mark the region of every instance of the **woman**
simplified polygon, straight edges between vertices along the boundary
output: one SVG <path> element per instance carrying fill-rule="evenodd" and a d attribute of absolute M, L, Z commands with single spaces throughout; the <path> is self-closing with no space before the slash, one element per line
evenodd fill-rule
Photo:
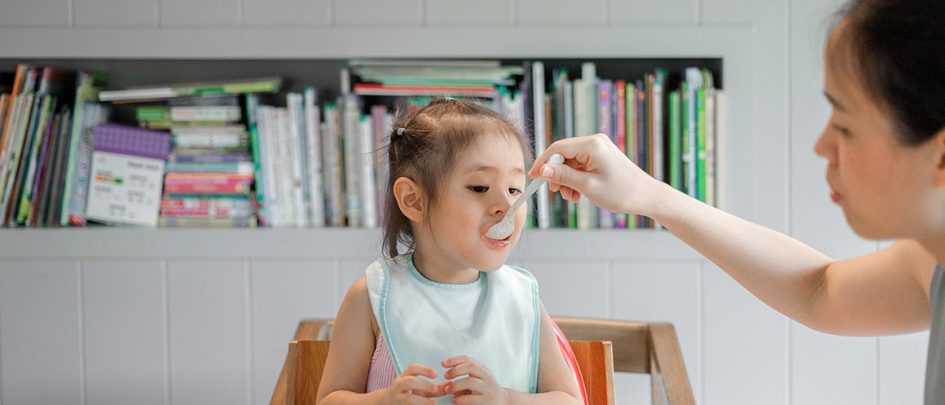
<path fill-rule="evenodd" d="M 836 261 L 790 237 L 733 216 L 699 202 L 646 175 L 602 135 L 574 138 L 554 143 L 536 160 L 528 175 L 548 178 L 550 187 L 572 202 L 584 195 L 604 209 L 649 216 L 729 273 L 734 279 L 774 309 L 814 329 L 840 335 L 882 335 L 914 332 L 931 328 L 924 404 L 945 404 L 945 234 L 945 7 L 939 0 L 855 0 L 846 7 L 825 48 L 825 94 L 832 106 L 832 117 L 815 146 L 816 153 L 828 161 L 826 176 L 832 200 L 841 206 L 849 224 L 859 236 L 872 239 L 898 239 L 894 244 L 869 255 Z M 544 164 L 553 152 L 568 158 L 563 165 Z"/>

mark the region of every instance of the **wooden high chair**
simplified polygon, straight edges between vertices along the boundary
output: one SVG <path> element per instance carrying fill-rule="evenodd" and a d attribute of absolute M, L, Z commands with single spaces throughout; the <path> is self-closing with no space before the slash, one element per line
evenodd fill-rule
<path fill-rule="evenodd" d="M 674 330 L 671 324 L 666 324 L 555 317 L 555 321 L 568 338 L 586 340 L 571 340 L 570 345 L 580 369 L 589 405 L 610 405 L 614 404 L 613 371 L 651 374 L 652 404 L 657 405 L 691 405 L 695 404 Z M 306 319 L 300 322 L 293 341 L 289 343 L 289 351 L 269 405 L 282 405 L 313 404 L 330 344 L 328 341 L 332 320 Z"/>

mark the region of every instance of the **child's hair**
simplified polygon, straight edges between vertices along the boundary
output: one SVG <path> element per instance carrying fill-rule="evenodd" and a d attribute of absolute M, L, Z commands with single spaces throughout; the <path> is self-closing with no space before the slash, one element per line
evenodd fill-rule
<path fill-rule="evenodd" d="M 410 178 L 420 186 L 424 207 L 434 206 L 443 180 L 449 178 L 459 153 L 480 137 L 500 137 L 515 142 L 520 146 L 526 167 L 531 163 L 531 153 L 529 143 L 522 132 L 502 115 L 476 102 L 445 98 L 434 100 L 424 107 L 410 114 L 398 113 L 392 127 L 388 149 L 389 174 L 387 183 L 383 249 L 386 256 L 391 259 L 399 254 L 398 243 L 403 245 L 410 251 L 414 245 L 414 234 L 410 222 L 400 210 L 393 194 L 393 184 L 400 177 Z M 424 214 L 429 215 L 429 207 Z"/>

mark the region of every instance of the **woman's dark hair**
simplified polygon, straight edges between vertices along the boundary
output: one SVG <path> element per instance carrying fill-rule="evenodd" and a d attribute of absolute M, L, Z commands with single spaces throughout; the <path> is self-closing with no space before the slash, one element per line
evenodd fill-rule
<path fill-rule="evenodd" d="M 848 66 L 859 75 L 858 79 L 867 93 L 878 100 L 877 104 L 891 115 L 901 142 L 913 146 L 926 142 L 945 126 L 945 3 L 941 0 L 853 0 L 840 11 L 842 27 L 837 40 L 838 48 L 842 48 Z"/>
<path fill-rule="evenodd" d="M 398 245 L 402 244 L 410 250 L 414 245 L 414 233 L 409 220 L 401 211 L 393 194 L 393 184 L 400 177 L 410 178 L 420 186 L 424 207 L 434 207 L 443 181 L 449 177 L 460 152 L 482 137 L 497 137 L 517 143 L 521 149 L 526 167 L 530 166 L 531 158 L 529 143 L 522 132 L 507 119 L 498 113 L 476 102 L 446 98 L 432 101 L 427 106 L 406 114 L 399 112 L 392 126 L 388 148 L 389 173 L 387 186 L 383 246 L 384 253 L 389 259 L 399 255 Z M 430 208 L 424 211 L 429 214 Z"/>

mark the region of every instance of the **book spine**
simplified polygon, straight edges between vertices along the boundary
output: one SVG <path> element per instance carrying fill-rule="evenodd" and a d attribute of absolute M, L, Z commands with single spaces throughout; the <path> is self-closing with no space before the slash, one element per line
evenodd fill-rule
<path fill-rule="evenodd" d="M 304 227 L 308 222 L 307 218 L 309 210 L 307 202 L 307 182 L 305 178 L 307 173 L 304 169 L 306 157 L 304 143 L 304 135 L 303 96 L 299 93 L 288 93 L 287 98 L 287 106 L 288 134 L 287 138 L 289 149 L 289 163 L 292 175 L 290 187 L 293 204 L 293 215 L 290 222 L 298 227 Z"/>
<path fill-rule="evenodd" d="M 210 121 L 233 122 L 239 121 L 241 117 L 239 106 L 175 106 L 170 108 L 171 121 Z"/>
<path fill-rule="evenodd" d="M 532 75 L 531 79 L 533 123 L 534 129 L 534 151 L 536 156 L 541 153 L 547 148 L 546 135 L 547 130 L 546 126 L 545 105 L 546 94 L 545 83 L 544 66 L 542 62 L 537 61 L 532 63 Z M 551 227 L 551 210 L 547 184 L 542 184 L 537 193 L 537 220 L 539 229 L 546 229 Z"/>
<path fill-rule="evenodd" d="M 705 89 L 700 89 L 696 93 L 696 109 L 697 107 L 696 118 L 697 122 L 696 129 L 696 197 L 699 201 L 706 202 L 705 183 L 705 142 L 706 128 Z"/>
<path fill-rule="evenodd" d="M 246 147 L 250 145 L 249 137 L 245 134 L 190 134 L 188 135 L 178 135 L 174 136 L 174 143 L 176 147 L 187 148 L 239 148 Z"/>
<path fill-rule="evenodd" d="M 355 95 L 344 96 L 344 105 L 343 110 L 344 120 L 343 129 L 344 133 L 343 144 L 343 151 L 345 188 L 346 210 L 348 226 L 354 228 L 363 226 L 361 212 L 363 208 L 360 193 L 360 158 L 361 153 L 360 146 L 360 111 L 358 100 Z"/>
<path fill-rule="evenodd" d="M 611 102 L 612 82 L 607 80 L 598 81 L 597 92 L 597 132 L 606 134 L 611 141 L 616 145 L 616 134 L 612 127 L 611 112 Z M 602 229 L 613 229 L 615 225 L 613 212 L 603 209 L 598 209 L 598 227 Z"/>
<path fill-rule="evenodd" d="M 389 140 L 389 135 L 392 130 L 391 127 L 392 116 L 389 114 L 385 105 L 377 105 L 371 107 L 371 114 L 373 127 L 374 145 L 371 155 L 374 159 L 376 198 L 376 205 L 378 213 L 377 217 L 378 223 L 384 223 L 386 216 L 386 195 L 388 186 L 388 174 L 389 176 L 387 150 L 386 146 Z"/>
<path fill-rule="evenodd" d="M 615 83 L 613 97 L 616 116 L 615 122 L 616 128 L 616 143 L 618 148 L 622 154 L 626 155 L 627 150 L 626 121 L 626 82 L 621 80 Z M 627 228 L 627 215 L 623 213 L 615 213 L 615 227 L 624 229 Z"/>
<path fill-rule="evenodd" d="M 78 77 L 76 95 L 73 109 L 72 128 L 70 138 L 70 143 L 67 153 L 66 171 L 61 205 L 60 226 L 66 226 L 70 224 L 70 212 L 72 211 L 73 189 L 76 185 L 77 169 L 75 164 L 79 156 L 79 151 L 83 136 L 85 119 L 85 104 L 87 100 L 93 100 L 98 96 L 94 86 L 94 80 L 92 74 L 88 72 L 80 72 Z"/>
<path fill-rule="evenodd" d="M 321 227 L 325 225 L 324 197 L 322 179 L 321 147 L 320 118 L 320 112 L 317 102 L 317 95 L 314 87 L 307 87 L 304 92 L 304 115 L 307 159 L 307 170 L 309 210 L 308 217 L 310 226 Z"/>
<path fill-rule="evenodd" d="M 9 216 L 12 206 L 14 206 L 17 199 L 24 158 L 28 151 L 28 147 L 27 138 L 34 121 L 32 117 L 37 109 L 39 98 L 32 94 L 27 94 L 24 100 L 24 107 L 22 111 L 21 116 L 18 120 L 18 128 L 14 129 L 13 138 L 13 143 L 11 146 L 9 158 L 5 171 L 6 182 L 2 201 L 0 201 L 0 223 L 10 225 Z"/>
<path fill-rule="evenodd" d="M 377 219 L 376 192 L 374 166 L 374 160 L 371 152 L 374 148 L 374 138 L 372 121 L 370 116 L 361 116 L 360 121 L 359 152 L 357 157 L 359 164 L 359 176 L 360 194 L 362 205 L 362 226 L 366 228 L 376 228 L 378 225 Z"/>
<path fill-rule="evenodd" d="M 669 149 L 669 184 L 675 189 L 682 190 L 682 179 L 681 172 L 682 168 L 681 157 L 681 149 L 682 145 L 681 141 L 680 114 L 680 95 L 679 91 L 671 91 L 668 96 L 669 116 L 669 139 L 668 143 Z"/>
<path fill-rule="evenodd" d="M 32 138 L 28 157 L 24 157 L 26 166 L 24 169 L 24 174 L 20 198 L 16 206 L 12 208 L 15 214 L 11 214 L 17 224 L 25 224 L 33 209 L 32 203 L 34 186 L 40 161 L 40 155 L 42 150 L 42 146 L 47 140 L 50 115 L 54 101 L 54 97 L 46 94 L 43 98 L 37 118 L 37 122 L 31 137 Z"/>

